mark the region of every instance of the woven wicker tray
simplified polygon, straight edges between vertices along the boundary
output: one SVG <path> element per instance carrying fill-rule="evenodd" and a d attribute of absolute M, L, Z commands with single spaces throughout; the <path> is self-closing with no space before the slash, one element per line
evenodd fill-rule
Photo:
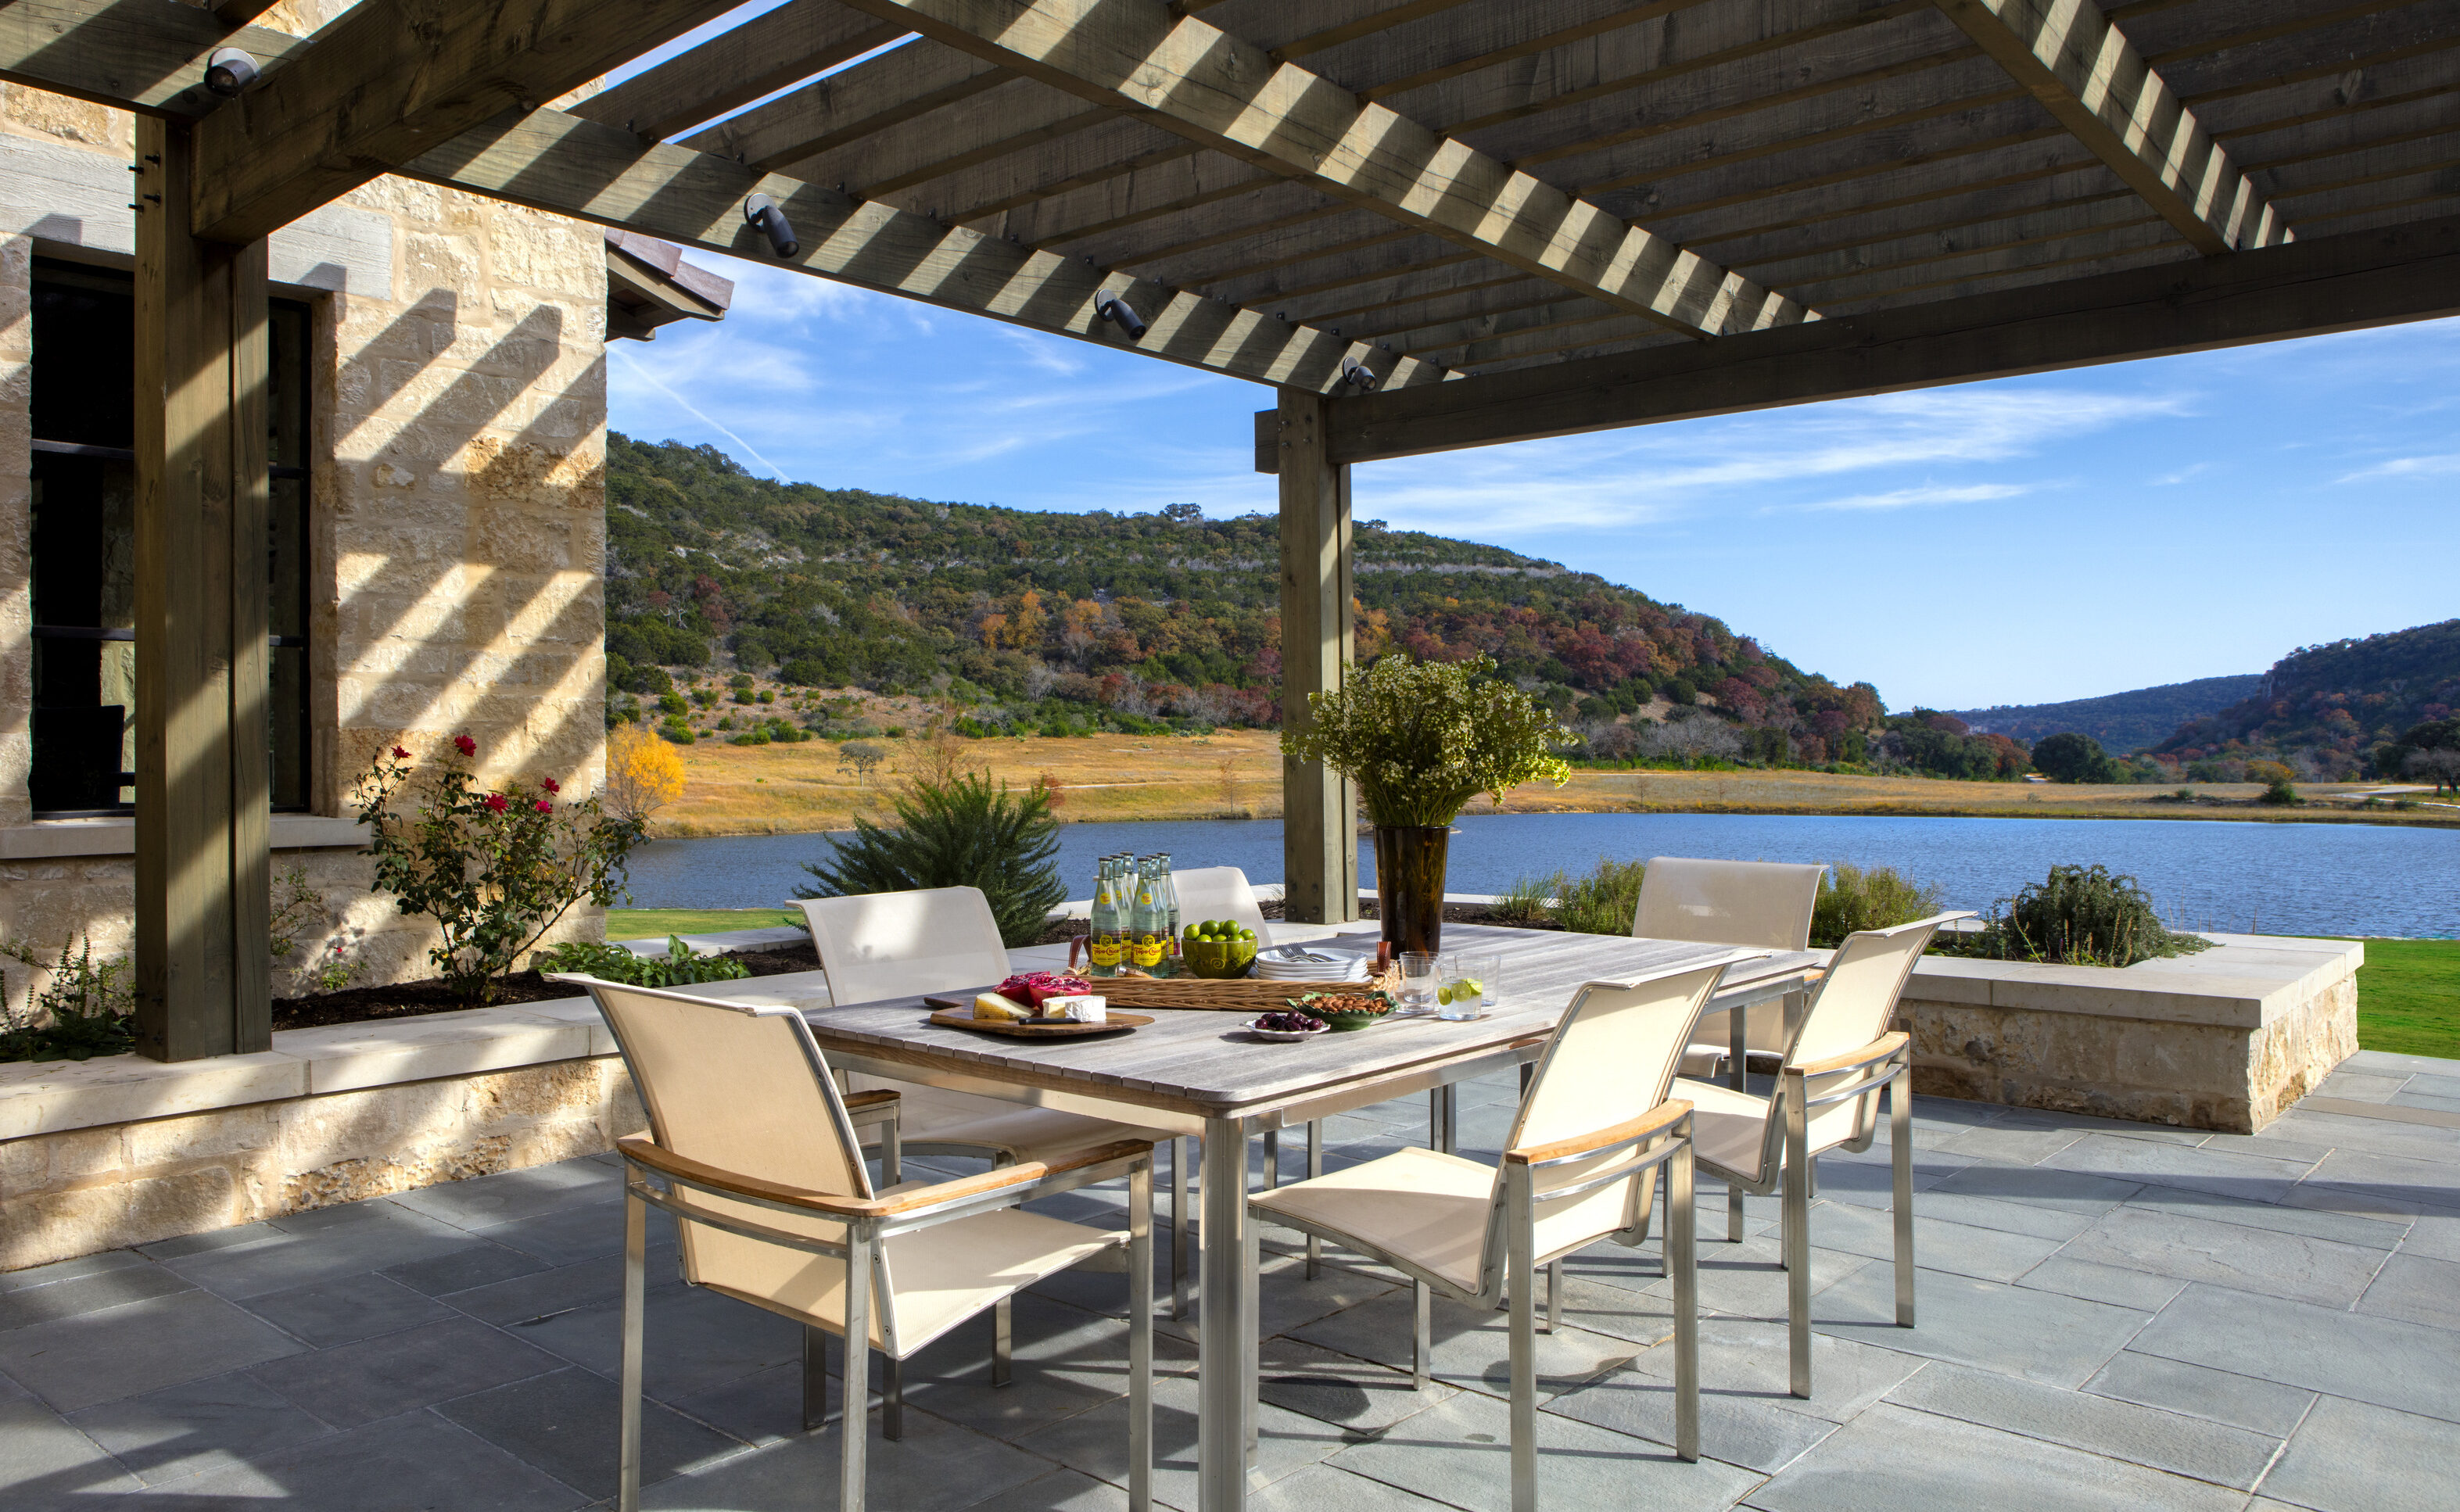
<path fill-rule="evenodd" d="M 1289 980 L 1110 977 L 1092 979 L 1092 987 L 1114 1008 L 1198 1010 L 1259 1013 L 1283 1009 L 1290 999 L 1311 992 L 1365 991 L 1372 989 L 1398 990 L 1397 968 L 1380 978 L 1362 981 L 1318 982 Z"/>

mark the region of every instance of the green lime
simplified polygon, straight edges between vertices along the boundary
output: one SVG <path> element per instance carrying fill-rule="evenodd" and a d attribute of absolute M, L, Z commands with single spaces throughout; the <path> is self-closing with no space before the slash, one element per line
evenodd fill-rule
<path fill-rule="evenodd" d="M 1257 936 L 1252 930 L 1241 928 L 1237 933 L 1237 937 L 1241 943 L 1255 940 Z"/>
<path fill-rule="evenodd" d="M 1436 996 L 1439 1005 L 1449 1005 L 1453 999 L 1453 989 L 1449 986 L 1439 986 Z"/>
<path fill-rule="evenodd" d="M 1483 995 L 1484 990 L 1482 982 L 1476 979 L 1465 979 L 1460 985 L 1463 997 L 1475 997 Z"/>
<path fill-rule="evenodd" d="M 1184 932 L 1185 937 L 1193 939 L 1201 937 L 1201 926 L 1192 923 L 1186 927 Z"/>

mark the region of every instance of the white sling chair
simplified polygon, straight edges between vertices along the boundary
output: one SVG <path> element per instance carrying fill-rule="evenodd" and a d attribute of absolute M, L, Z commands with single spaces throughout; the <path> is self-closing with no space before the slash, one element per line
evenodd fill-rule
<path fill-rule="evenodd" d="M 901 1362 L 949 1331 L 1054 1272 L 1124 1246 L 1129 1278 L 1130 1502 L 1139 1512 L 1150 1506 L 1152 1314 L 1151 1144 L 1126 1140 L 935 1185 L 873 1186 L 848 1109 L 800 1013 L 793 1007 L 749 1005 L 577 977 L 558 977 L 586 986 L 614 1035 L 649 1120 L 649 1132 L 618 1141 L 626 1169 L 619 1508 L 637 1512 L 639 1494 L 647 1208 L 656 1207 L 675 1216 L 686 1280 L 794 1320 L 805 1326 L 804 1420 L 816 1427 L 825 1385 L 818 1342 L 828 1333 L 842 1337 L 841 1512 L 859 1512 L 864 1503 L 870 1350 L 884 1354 L 883 1431 L 901 1437 Z M 1023 1202 L 1123 1176 L 1130 1181 L 1129 1228 L 1122 1234 L 1021 1211 Z"/>
<path fill-rule="evenodd" d="M 1832 1148 L 1867 1151 L 1877 1133 L 1878 1091 L 1895 1082 L 1891 1104 L 1897 1321 L 1901 1328 L 1914 1326 L 1910 1036 L 1888 1028 L 1903 987 L 1937 929 L 1949 920 L 1974 916 L 1966 911 L 1851 935 L 1840 945 L 1784 1051 L 1772 1097 L 1685 1078 L 1673 1082 L 1673 1096 L 1691 1102 L 1699 1164 L 1728 1184 L 1730 1241 L 1741 1240 L 1743 1194 L 1767 1195 L 1782 1186 L 1782 1252 L 1788 1271 L 1792 1394 L 1811 1396 L 1809 1205 L 1814 1157 Z"/>
<path fill-rule="evenodd" d="M 1669 1190 L 1664 1267 L 1672 1279 L 1677 1377 L 1677 1455 L 1689 1461 L 1699 1456 L 1696 1283 L 1690 1103 L 1666 1095 L 1693 1026 L 1728 964 L 1768 954 L 1738 952 L 1708 963 L 1585 985 L 1563 1015 L 1537 1063 L 1498 1169 L 1439 1151 L 1411 1147 L 1349 1169 L 1249 1196 L 1250 1213 L 1379 1260 L 1411 1277 L 1415 1291 L 1413 1380 L 1422 1389 L 1430 1378 L 1433 1292 L 1489 1310 L 1509 1292 L 1513 1508 L 1528 1512 L 1536 1506 L 1536 1277 L 1539 1269 L 1608 1236 L 1636 1247 L 1646 1235 L 1659 1166 L 1666 1166 Z M 1559 1272 L 1549 1289 L 1550 1320 L 1559 1308 Z"/>
<path fill-rule="evenodd" d="M 951 888 L 795 900 L 808 922 L 834 1005 L 991 987 L 1010 974 L 1009 960 L 986 898 L 977 888 Z M 890 1090 L 900 1093 L 900 1115 L 878 1138 L 895 1143 L 884 1149 L 886 1180 L 899 1180 L 898 1157 L 903 1152 L 987 1156 L 995 1162 L 1040 1161 L 1123 1139 L 1160 1141 L 1169 1132 L 916 1083 L 850 1073 L 845 1078 L 849 1092 Z M 1008 1379 L 1008 1310 L 1004 1302 L 996 1317 L 993 1378 L 996 1385 Z M 1184 1246 L 1173 1244 L 1174 1295 L 1184 1291 Z M 1182 1163 L 1173 1159 L 1173 1193 L 1183 1186 Z M 1184 1202 L 1174 1196 L 1170 1216 L 1174 1226 Z"/>
<path fill-rule="evenodd" d="M 1657 857 L 1646 862 L 1631 932 L 1634 936 L 1798 951 L 1806 948 L 1825 866 Z M 1706 1015 L 1684 1060 L 1685 1074 L 1711 1074 L 1720 1059 L 1728 1060 L 1732 1086 L 1743 1087 L 1747 1059 L 1754 1053 L 1770 1060 L 1783 1053 L 1787 1036 L 1787 1003 L 1770 1003 L 1747 1011 L 1726 1010 Z"/>

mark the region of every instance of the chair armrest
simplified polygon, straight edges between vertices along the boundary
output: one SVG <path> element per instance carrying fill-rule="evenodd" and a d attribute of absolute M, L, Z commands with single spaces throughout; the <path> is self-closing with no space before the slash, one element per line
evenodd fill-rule
<path fill-rule="evenodd" d="M 877 1089 L 847 1094 L 840 1101 L 848 1113 L 850 1122 L 859 1126 L 876 1124 L 896 1122 L 900 1119 L 901 1095 L 897 1089 Z"/>
<path fill-rule="evenodd" d="M 1647 1114 L 1616 1126 L 1541 1145 L 1507 1150 L 1502 1157 L 1507 1163 L 1521 1165 L 1539 1165 L 1597 1153 L 1643 1142 L 1671 1127 L 1693 1111 L 1692 1102 L 1671 1098 Z"/>
<path fill-rule="evenodd" d="M 1806 1077 L 1816 1077 L 1856 1069 L 1887 1059 L 1895 1054 L 1908 1042 L 1909 1037 L 1904 1031 L 1891 1031 L 1864 1046 L 1819 1061 L 1789 1068 Z"/>
<path fill-rule="evenodd" d="M 1029 1162 L 992 1169 L 978 1175 L 869 1199 L 815 1192 L 716 1167 L 674 1153 L 641 1136 L 618 1140 L 618 1149 L 629 1159 L 693 1186 L 841 1219 L 884 1218 L 1014 1187 L 1032 1186 L 1050 1176 L 1152 1153 L 1150 1141 L 1119 1141 L 1045 1162 Z"/>

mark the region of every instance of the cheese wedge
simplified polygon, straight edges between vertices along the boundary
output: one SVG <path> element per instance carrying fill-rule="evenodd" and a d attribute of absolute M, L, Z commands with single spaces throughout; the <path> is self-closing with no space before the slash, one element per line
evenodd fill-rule
<path fill-rule="evenodd" d="M 996 993 L 983 993 L 976 998 L 973 1017 L 978 1019 L 1004 1020 L 1027 1019 L 1033 1017 L 1033 1010 Z"/>

